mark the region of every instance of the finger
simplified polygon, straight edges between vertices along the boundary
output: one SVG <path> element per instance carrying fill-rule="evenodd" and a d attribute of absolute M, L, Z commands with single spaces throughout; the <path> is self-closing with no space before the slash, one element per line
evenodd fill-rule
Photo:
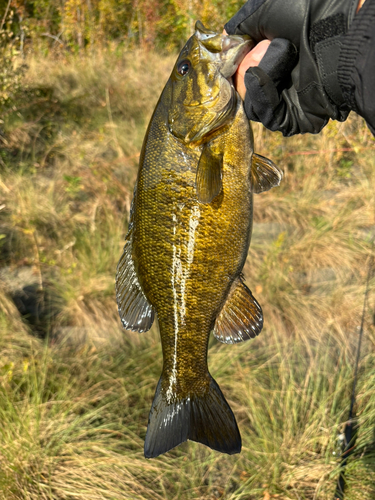
<path fill-rule="evenodd" d="M 246 90 L 244 82 L 244 76 L 248 68 L 258 66 L 260 62 L 264 56 L 271 42 L 268 40 L 264 40 L 259 43 L 248 53 L 240 64 L 234 77 L 234 84 L 239 95 L 244 101 Z"/>
<path fill-rule="evenodd" d="M 363 5 L 365 1 L 366 0 L 359 0 L 358 7 L 357 5 L 356 13 L 358 13 L 358 12 L 361 8 Z"/>
<path fill-rule="evenodd" d="M 260 62 L 266 53 L 271 42 L 270 40 L 263 40 L 256 45 L 253 50 L 250 51 L 242 62 L 243 67 L 246 68 L 244 72 L 250 67 L 258 66 Z"/>

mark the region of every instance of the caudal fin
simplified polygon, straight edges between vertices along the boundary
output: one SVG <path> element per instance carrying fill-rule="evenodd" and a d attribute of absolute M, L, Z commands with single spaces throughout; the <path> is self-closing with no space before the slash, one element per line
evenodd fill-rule
<path fill-rule="evenodd" d="M 233 454 L 241 452 L 241 438 L 235 418 L 217 383 L 211 378 L 208 392 L 202 396 L 192 394 L 184 399 L 168 404 L 162 389 L 161 378 L 159 381 L 150 413 L 144 449 L 145 458 L 153 458 L 168 451 L 189 439 L 203 444 L 222 453 Z"/>

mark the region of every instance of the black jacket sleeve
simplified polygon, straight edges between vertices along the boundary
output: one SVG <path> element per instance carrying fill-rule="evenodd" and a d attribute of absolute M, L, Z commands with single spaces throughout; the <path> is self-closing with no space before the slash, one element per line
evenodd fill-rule
<path fill-rule="evenodd" d="M 365 119 L 371 131 L 375 136 L 375 0 L 366 0 L 359 12 L 354 18 L 349 30 L 344 37 L 340 54 L 337 71 L 338 80 L 345 100 L 351 108 Z"/>

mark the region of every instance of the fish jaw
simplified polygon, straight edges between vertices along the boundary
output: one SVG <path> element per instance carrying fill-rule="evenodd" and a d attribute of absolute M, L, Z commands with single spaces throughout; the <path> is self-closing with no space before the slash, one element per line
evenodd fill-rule
<path fill-rule="evenodd" d="M 219 34 L 209 30 L 199 21 L 197 21 L 196 26 L 195 36 L 206 49 L 213 54 L 218 54 L 219 58 L 220 72 L 224 77 L 228 79 L 234 75 L 239 65 L 247 54 L 255 45 L 254 41 L 248 35 L 235 35 Z"/>
<path fill-rule="evenodd" d="M 246 39 L 245 37 L 235 36 L 230 37 L 226 34 L 223 41 L 223 50 L 221 54 L 222 66 L 220 71 L 223 76 L 228 79 L 232 77 L 237 70 L 239 65 L 247 54 L 254 46 L 254 42 L 250 38 Z"/>

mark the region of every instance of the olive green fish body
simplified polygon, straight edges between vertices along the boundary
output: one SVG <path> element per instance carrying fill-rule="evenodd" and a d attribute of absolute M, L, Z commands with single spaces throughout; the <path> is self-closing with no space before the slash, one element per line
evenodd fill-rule
<path fill-rule="evenodd" d="M 233 72 L 240 59 L 249 48 L 249 42 L 237 36 L 229 43 L 227 39 L 197 25 L 197 31 L 182 51 L 154 112 L 144 142 L 124 253 L 119 263 L 116 284 L 120 315 L 126 328 L 142 331 L 149 329 L 157 313 L 163 352 L 163 369 L 151 410 L 145 444 L 145 457 L 154 457 L 189 439 L 198 441 L 222 452 L 235 453 L 240 451 L 241 440 L 234 416 L 218 386 L 209 373 L 207 365 L 207 348 L 210 331 L 222 342 L 233 343 L 255 337 L 262 328 L 261 308 L 243 282 L 241 274 L 249 248 L 252 224 L 253 192 L 259 192 L 279 183 L 281 175 L 274 165 L 258 156 L 253 161 L 253 142 L 251 130 L 238 95 L 224 73 Z M 227 52 L 220 60 L 218 53 L 225 43 Z"/>
<path fill-rule="evenodd" d="M 202 204 L 197 199 L 195 183 L 197 165 L 203 147 L 188 147 L 173 136 L 165 124 L 164 105 L 161 101 L 149 131 L 139 175 L 135 203 L 133 256 L 140 283 L 147 298 L 157 312 L 164 357 L 164 383 L 168 385 L 169 394 L 176 393 L 187 397 L 191 384 L 199 384 L 207 370 L 207 346 L 209 334 L 213 330 L 216 318 L 224 303 L 234 279 L 240 275 L 245 261 L 250 240 L 252 217 L 252 194 L 250 182 L 252 144 L 249 125 L 241 105 L 232 125 L 216 139 L 220 147 L 229 149 L 223 159 L 223 191 L 211 204 Z M 233 156 L 231 148 L 239 161 L 233 162 Z"/>

